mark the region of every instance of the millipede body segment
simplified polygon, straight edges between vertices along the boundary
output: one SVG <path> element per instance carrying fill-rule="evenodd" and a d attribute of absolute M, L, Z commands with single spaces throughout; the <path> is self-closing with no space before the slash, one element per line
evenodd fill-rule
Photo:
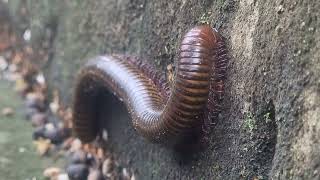
<path fill-rule="evenodd" d="M 97 103 L 101 98 L 101 94 L 107 91 L 114 93 L 126 106 L 131 116 L 133 126 L 139 133 L 150 141 L 172 145 L 176 145 L 180 143 L 186 143 L 190 134 L 196 134 L 208 131 L 212 119 L 216 117 L 220 111 L 227 60 L 225 47 L 221 37 L 214 29 L 207 25 L 193 28 L 185 34 L 180 45 L 179 54 L 176 64 L 175 78 L 172 88 L 169 87 L 164 75 L 146 62 L 136 57 L 121 55 L 105 55 L 96 57 L 92 59 L 83 67 L 78 75 L 74 93 L 73 110 L 73 128 L 76 134 L 82 141 L 87 142 L 94 140 L 99 131 L 98 113 L 101 117 Z M 107 113 L 104 118 L 107 122 L 108 118 Z"/>

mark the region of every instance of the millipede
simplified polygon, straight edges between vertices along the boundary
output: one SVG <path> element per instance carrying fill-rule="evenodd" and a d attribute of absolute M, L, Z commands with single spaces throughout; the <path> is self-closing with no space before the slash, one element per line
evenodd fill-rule
<path fill-rule="evenodd" d="M 227 50 L 222 36 L 213 28 L 208 25 L 194 27 L 185 34 L 180 45 L 178 57 L 175 62 L 175 78 L 171 87 L 167 81 L 165 75 L 148 62 L 138 57 L 126 55 L 106 55 L 98 56 L 89 60 L 86 65 L 82 68 L 77 76 L 76 84 L 74 89 L 73 106 L 73 129 L 76 136 L 83 142 L 89 142 L 94 140 L 99 134 L 99 128 L 98 115 L 102 116 L 98 107 L 98 102 L 101 98 L 102 93 L 110 92 L 114 94 L 124 103 L 130 115 L 134 129 L 141 135 L 152 142 L 175 146 L 181 144 L 186 144 L 191 136 L 197 138 L 209 133 L 212 123 L 218 116 L 222 108 L 222 104 L 227 63 L 228 63 Z M 107 113 L 104 118 L 107 120 Z"/>

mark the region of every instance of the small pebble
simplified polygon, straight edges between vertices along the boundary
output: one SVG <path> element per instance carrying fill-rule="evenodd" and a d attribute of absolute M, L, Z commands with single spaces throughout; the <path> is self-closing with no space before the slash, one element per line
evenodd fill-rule
<path fill-rule="evenodd" d="M 63 139 L 63 137 L 59 130 L 59 129 L 48 130 L 46 129 L 44 133 L 44 138 L 46 139 L 50 139 L 53 145 L 54 144 L 58 144 L 62 143 Z"/>
<path fill-rule="evenodd" d="M 103 129 L 102 134 L 102 138 L 106 143 L 108 140 L 108 133 L 106 129 Z"/>
<path fill-rule="evenodd" d="M 45 126 L 44 125 L 46 124 L 47 120 L 47 115 L 44 113 L 34 113 L 36 114 L 32 115 L 31 119 L 31 123 L 33 127 Z"/>
<path fill-rule="evenodd" d="M 33 133 L 33 139 L 36 140 L 40 138 L 47 139 L 49 139 L 50 140 L 52 144 L 58 144 L 62 143 L 65 137 L 65 136 L 62 132 L 62 131 L 54 127 L 52 128 L 47 128 L 47 126 L 43 127 L 44 126 L 39 126 L 41 127 L 36 128 L 34 132 Z"/>
<path fill-rule="evenodd" d="M 41 99 L 33 98 L 28 98 L 30 99 L 26 99 L 25 102 L 25 106 L 28 108 L 34 108 L 40 111 L 44 111 L 46 107 L 44 103 Z"/>
<path fill-rule="evenodd" d="M 9 71 L 12 72 L 16 72 L 18 68 L 17 69 L 17 65 L 13 64 L 10 64 L 9 67 Z"/>
<path fill-rule="evenodd" d="M 59 174 L 56 179 L 57 180 L 69 180 L 69 179 L 68 175 L 64 173 L 65 174 Z"/>
<path fill-rule="evenodd" d="M 47 123 L 45 126 L 46 130 L 51 131 L 56 129 L 56 128 L 53 123 Z"/>
<path fill-rule="evenodd" d="M 13 115 L 14 114 L 14 110 L 12 108 L 8 107 L 4 108 L 3 108 L 1 113 L 2 113 L 3 116 L 7 116 L 8 117 Z"/>
<path fill-rule="evenodd" d="M 35 141 L 36 140 L 40 138 L 44 138 L 44 134 L 46 130 L 46 128 L 42 126 L 43 127 L 37 127 L 34 131 L 32 135 L 32 137 Z"/>
<path fill-rule="evenodd" d="M 88 172 L 88 167 L 86 165 L 82 164 L 72 164 L 67 167 L 66 171 L 70 179 L 71 180 L 86 180 L 88 176 L 89 170 Z"/>
<path fill-rule="evenodd" d="M 74 152 L 81 149 L 82 148 L 82 144 L 81 140 L 80 140 L 77 138 L 73 140 L 71 144 L 70 151 L 70 152 Z"/>
<path fill-rule="evenodd" d="M 5 70 L 8 66 L 8 64 L 6 60 L 3 56 L 0 56 L 0 69 L 1 71 Z"/>
<path fill-rule="evenodd" d="M 88 176 L 88 180 L 104 180 L 104 179 L 103 175 L 101 171 L 95 169 L 95 170 L 90 171 L 90 172 Z"/>
<path fill-rule="evenodd" d="M 136 180 L 136 179 L 134 174 L 133 173 L 130 180 Z"/>
<path fill-rule="evenodd" d="M 112 170 L 113 170 L 114 166 L 113 160 L 110 158 L 108 158 L 103 162 L 102 167 L 102 172 L 104 176 L 108 177 Z"/>
<path fill-rule="evenodd" d="M 58 176 L 61 171 L 61 169 L 56 167 L 50 167 L 46 169 L 45 169 L 43 173 L 43 176 L 48 178 L 52 178 Z"/>
<path fill-rule="evenodd" d="M 30 107 L 28 108 L 26 108 L 25 111 L 25 118 L 26 120 L 30 120 L 33 115 L 39 112 L 36 108 Z"/>
<path fill-rule="evenodd" d="M 130 180 L 131 179 L 129 171 L 128 172 L 127 168 L 123 168 L 122 171 L 122 176 L 124 180 Z"/>
<path fill-rule="evenodd" d="M 96 163 L 97 159 L 95 159 L 95 158 L 91 153 L 87 153 L 87 158 L 86 156 L 87 162 L 87 164 L 92 165 L 92 164 L 96 164 L 97 162 Z"/>
<path fill-rule="evenodd" d="M 26 152 L 26 148 L 22 147 L 19 147 L 19 153 L 22 153 Z"/>
<path fill-rule="evenodd" d="M 58 110 L 60 107 L 58 102 L 51 102 L 49 105 L 49 107 L 51 111 L 53 114 L 57 114 Z"/>
<path fill-rule="evenodd" d="M 51 143 L 50 140 L 46 139 L 43 139 L 41 138 L 33 142 L 36 146 L 37 152 L 42 156 L 46 155 L 50 150 L 51 149 L 54 147 Z"/>
<path fill-rule="evenodd" d="M 70 158 L 70 164 L 85 164 L 87 161 L 87 155 L 84 151 L 80 150 L 77 150 L 79 151 L 75 151 L 74 154 L 73 152 Z"/>
<path fill-rule="evenodd" d="M 284 12 L 284 8 L 283 5 L 279 5 L 281 6 L 278 6 L 277 13 L 280 14 Z"/>

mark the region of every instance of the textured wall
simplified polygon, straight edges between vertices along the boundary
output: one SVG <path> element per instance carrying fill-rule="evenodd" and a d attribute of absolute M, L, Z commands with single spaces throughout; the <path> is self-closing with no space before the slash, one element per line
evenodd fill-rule
<path fill-rule="evenodd" d="M 186 30 L 197 24 L 207 22 L 218 29 L 226 38 L 231 58 L 228 68 L 228 76 L 224 109 L 213 130 L 207 150 L 191 155 L 181 155 L 160 146 L 147 143 L 134 132 L 124 109 L 114 98 L 106 95 L 107 103 L 100 106 L 109 113 L 108 118 L 101 115 L 110 134 L 112 147 L 124 164 L 133 167 L 141 179 L 240 179 L 255 178 L 265 179 L 269 177 L 284 179 L 317 179 L 320 175 L 320 69 L 320 26 L 319 15 L 320 3 L 316 0 L 277 0 L 273 1 L 235 0 L 158 1 L 130 0 L 66 1 L 45 1 L 28 0 L 29 12 L 32 18 L 28 20 L 33 36 L 34 44 L 44 39 L 51 39 L 50 48 L 51 55 L 43 66 L 48 75 L 51 88 L 57 88 L 61 91 L 66 103 L 70 102 L 73 82 L 76 72 L 88 57 L 104 53 L 126 53 L 139 55 L 151 61 L 165 73 L 167 65 L 173 62 L 180 38 Z M 109 103 L 118 104 L 119 108 L 112 104 L 112 110 Z M 51 32 L 49 37 L 45 36 L 47 31 Z M 10 7 L 16 7 L 18 2 Z"/>

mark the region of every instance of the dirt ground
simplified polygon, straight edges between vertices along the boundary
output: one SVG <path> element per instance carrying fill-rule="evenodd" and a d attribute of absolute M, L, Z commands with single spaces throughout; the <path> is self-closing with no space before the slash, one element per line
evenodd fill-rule
<path fill-rule="evenodd" d="M 58 1 L 49 0 L 35 1 L 12 0 L 7 4 L 17 27 L 22 33 L 29 29 L 32 33 L 31 42 L 35 46 L 46 41 L 50 55 L 41 65 L 49 77 L 51 89 L 59 89 L 66 104 L 70 103 L 74 77 L 79 69 L 89 57 L 106 53 L 122 53 L 139 55 L 149 60 L 165 73 L 167 65 L 173 63 L 181 36 L 194 25 L 208 23 L 217 29 L 226 39 L 230 57 L 225 99 L 221 116 L 217 119 L 207 148 L 200 152 L 188 155 L 178 154 L 166 148 L 148 143 L 136 134 L 131 125 L 125 109 L 112 97 L 106 95 L 106 104 L 102 105 L 103 110 L 109 112 L 108 117 L 101 115 L 110 136 L 108 148 L 112 148 L 124 166 L 134 167 L 138 179 L 320 179 L 320 32 L 320 3 L 316 0 L 277 0 L 273 1 L 237 0 L 156 1 L 134 0 Z M 28 6 L 27 10 L 19 8 L 24 3 Z M 113 105 L 111 110 L 110 103 L 117 104 Z"/>

